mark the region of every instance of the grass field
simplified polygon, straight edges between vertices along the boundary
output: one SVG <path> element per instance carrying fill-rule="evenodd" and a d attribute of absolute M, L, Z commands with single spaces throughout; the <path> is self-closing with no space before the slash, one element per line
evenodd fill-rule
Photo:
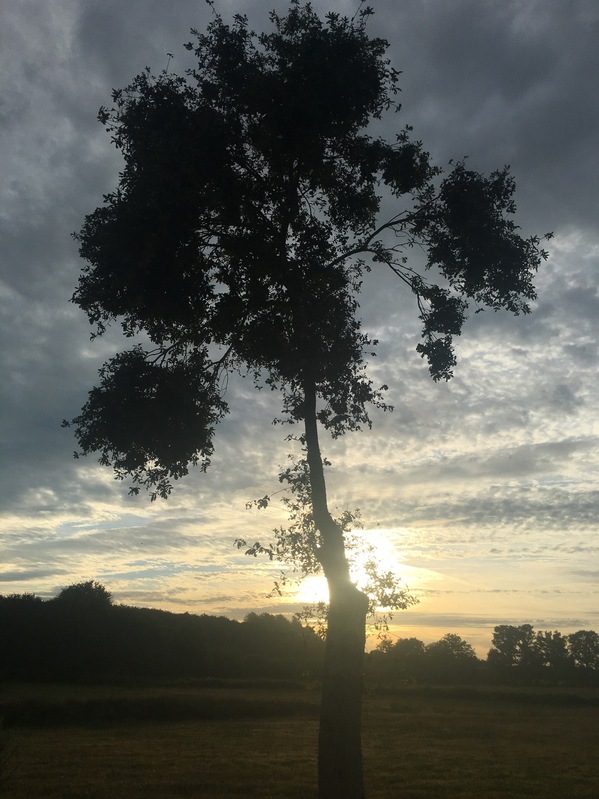
<path fill-rule="evenodd" d="M 198 684 L 157 688 L 141 688 L 6 686 L 0 691 L 0 711 L 6 719 L 7 776 L 0 788 L 7 799 L 140 799 L 259 797 L 263 799 L 314 799 L 315 789 L 318 692 L 301 687 Z M 561 693 L 408 689 L 394 694 L 367 696 L 364 705 L 364 752 L 368 799 L 455 799 L 517 797 L 596 799 L 599 795 L 599 696 Z"/>

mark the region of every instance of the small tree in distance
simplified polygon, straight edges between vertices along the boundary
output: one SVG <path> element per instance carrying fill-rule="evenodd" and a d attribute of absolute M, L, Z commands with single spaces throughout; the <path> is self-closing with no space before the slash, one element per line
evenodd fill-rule
<path fill-rule="evenodd" d="M 568 648 L 572 658 L 576 667 L 583 669 L 590 673 L 599 674 L 599 635 L 596 631 L 580 630 L 576 632 L 568 635 Z"/>
<path fill-rule="evenodd" d="M 106 362 L 81 414 L 72 421 L 82 454 L 99 452 L 101 462 L 114 468 L 117 476 L 164 498 L 192 464 L 206 470 L 213 452 L 213 432 L 227 411 L 223 387 L 230 372 L 241 372 L 281 393 L 283 419 L 299 425 L 300 457 L 281 477 L 292 488 L 292 526 L 278 532 L 273 547 L 249 547 L 295 563 L 306 573 L 322 570 L 328 582 L 330 597 L 319 738 L 319 796 L 323 799 L 364 797 L 360 733 L 362 669 L 368 597 L 351 582 L 345 536 L 355 521 L 350 513 L 336 520 L 329 512 L 319 431 L 335 437 L 370 425 L 368 406 L 385 407 L 383 391 L 368 379 L 365 362 L 377 345 L 362 330 L 356 314 L 361 283 L 371 270 L 391 269 L 400 288 L 412 293 L 422 326 L 422 341 L 415 347 L 428 362 L 433 380 L 450 379 L 455 362 L 451 339 L 460 334 L 469 303 L 526 314 L 535 295 L 532 278 L 545 255 L 536 237 L 522 239 L 512 219 L 514 183 L 506 167 L 486 177 L 458 162 L 444 178 L 406 126 L 389 142 L 368 132 L 369 122 L 394 109 L 399 74 L 386 59 L 387 41 L 366 34 L 367 9 L 352 20 L 330 12 L 323 22 L 308 4 L 293 0 L 285 17 L 271 13 L 272 32 L 256 35 L 241 15 L 230 26 L 217 14 L 204 35 L 196 31 L 187 47 L 198 63 L 183 75 L 142 73 L 127 88 L 113 92 L 114 107 L 98 114 L 126 160 L 117 189 L 87 218 L 77 237 L 85 264 L 74 298 L 100 334 L 117 318 L 127 336 L 144 340 Z M 405 255 L 417 244 L 429 252 L 425 270 L 420 274 Z M 397 204 L 389 218 L 381 219 L 381 199 L 390 194 Z"/>
<path fill-rule="evenodd" d="M 113 600 L 112 593 L 105 588 L 102 584 L 97 581 L 91 580 L 70 585 L 62 589 L 53 601 L 63 603 L 68 603 L 81 609 L 104 608 L 111 606 Z"/>

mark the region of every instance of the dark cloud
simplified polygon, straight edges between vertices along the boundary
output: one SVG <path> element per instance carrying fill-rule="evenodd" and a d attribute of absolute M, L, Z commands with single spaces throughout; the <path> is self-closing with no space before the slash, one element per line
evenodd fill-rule
<path fill-rule="evenodd" d="M 584 628 L 591 624 L 596 624 L 599 618 L 599 614 L 595 613 L 573 616 L 565 614 L 550 617 L 518 615 L 499 617 L 489 615 L 438 613 L 428 613 L 411 610 L 394 622 L 402 627 L 435 628 L 446 631 L 457 629 L 465 630 L 478 628 L 489 629 L 489 639 L 494 626 L 506 624 L 516 626 L 524 624 L 530 624 L 537 630 L 558 629 L 565 633 Z"/>
<path fill-rule="evenodd" d="M 599 24 L 599 14 L 592 0 L 575 0 L 567 5 L 519 0 L 499 4 L 489 1 L 469 0 L 449 4 L 440 2 L 423 3 L 414 0 L 402 4 L 402 12 L 388 17 L 384 12 L 390 7 L 383 2 L 379 19 L 381 31 L 393 42 L 394 60 L 404 70 L 403 93 L 405 112 L 434 152 L 443 160 L 469 155 L 474 166 L 486 169 L 511 164 L 520 184 L 520 207 L 531 224 L 544 226 L 536 232 L 573 226 L 596 227 L 598 204 L 591 165 L 596 169 L 598 157 L 596 145 L 598 99 L 584 76 L 596 74 L 599 64 L 596 37 Z"/>
<path fill-rule="evenodd" d="M 57 575 L 69 573 L 67 569 L 62 570 L 57 568 L 48 569 L 43 568 L 35 569 L 16 571 L 0 571 L 0 582 L 11 582 L 22 581 L 43 580 L 49 577 L 56 577 Z"/>

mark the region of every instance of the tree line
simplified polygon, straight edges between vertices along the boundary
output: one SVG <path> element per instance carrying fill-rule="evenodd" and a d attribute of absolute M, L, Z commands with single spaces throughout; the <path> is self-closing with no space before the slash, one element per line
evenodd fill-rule
<path fill-rule="evenodd" d="M 111 593 L 95 580 L 67 586 L 53 599 L 44 601 L 34 594 L 0 595 L 0 680 L 92 681 L 96 680 L 225 678 L 321 680 L 325 642 L 311 627 L 280 615 L 249 613 L 241 623 L 221 616 L 185 614 L 114 604 Z M 376 688 L 420 684 L 599 685 L 599 633 L 582 629 L 566 636 L 558 631 L 535 631 L 531 624 L 496 626 L 486 661 L 477 657 L 472 645 L 455 633 L 448 633 L 429 645 L 416 638 L 383 639 L 376 649 L 365 655 L 364 672 L 367 683 Z"/>
<path fill-rule="evenodd" d="M 111 594 L 101 584 L 91 581 L 66 587 L 55 598 L 45 601 L 33 594 L 0 596 L 0 679 L 35 681 L 104 681 L 160 679 L 229 678 L 300 679 L 317 675 L 322 662 L 323 642 L 311 628 L 303 627 L 298 620 L 288 620 L 280 615 L 250 613 L 240 622 L 217 616 L 173 613 L 161 610 L 133 607 L 113 603 Z"/>
<path fill-rule="evenodd" d="M 367 658 L 367 674 L 372 682 L 390 686 L 404 684 L 463 684 L 538 685 L 599 685 L 599 634 L 589 630 L 582 630 L 566 635 L 558 631 L 535 631 L 531 624 L 516 625 L 498 625 L 494 629 L 491 647 L 485 660 L 479 659 L 471 645 L 457 634 L 448 633 L 439 641 L 426 645 L 417 638 L 400 638 L 394 643 L 385 638 Z"/>

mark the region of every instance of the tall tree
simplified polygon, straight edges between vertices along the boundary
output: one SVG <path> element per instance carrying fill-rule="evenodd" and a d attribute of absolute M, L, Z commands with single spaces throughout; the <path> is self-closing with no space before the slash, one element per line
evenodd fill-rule
<path fill-rule="evenodd" d="M 491 667 L 500 671 L 505 678 L 528 682 L 534 681 L 538 677 L 543 661 L 543 656 L 538 645 L 537 636 L 531 624 L 521 625 L 499 625 L 495 627 L 492 642 L 492 646 L 487 655 L 487 661 Z"/>
<path fill-rule="evenodd" d="M 562 635 L 558 630 L 552 631 L 537 631 L 535 638 L 535 646 L 541 661 L 541 669 L 547 673 L 547 677 L 555 681 L 560 681 L 565 679 L 569 676 L 570 667 L 574 665 L 573 661 L 568 650 L 568 637 Z"/>
<path fill-rule="evenodd" d="M 599 635 L 596 631 L 580 630 L 567 636 L 568 640 L 568 649 L 576 667 L 585 671 L 589 674 L 599 675 Z"/>
<path fill-rule="evenodd" d="M 74 298 L 100 334 L 118 318 L 126 335 L 143 339 L 107 362 L 74 425 L 82 453 L 95 452 L 122 477 L 165 497 L 193 463 L 206 469 L 213 453 L 213 430 L 227 411 L 222 378 L 228 371 L 245 370 L 281 393 L 284 418 L 300 425 L 304 455 L 290 484 L 309 495 L 309 515 L 298 528 L 305 534 L 302 557 L 327 576 L 330 598 L 320 732 L 319 785 L 321 799 L 364 796 L 360 737 L 361 687 L 367 598 L 351 581 L 342 519 L 336 521 L 329 511 L 319 436 L 322 430 L 335 437 L 370 424 L 368 407 L 384 405 L 381 391 L 365 375 L 366 358 L 376 344 L 363 332 L 356 314 L 361 280 L 370 270 L 391 269 L 400 287 L 412 292 L 424 332 L 417 349 L 427 360 L 434 380 L 450 378 L 455 361 L 451 338 L 460 333 L 470 303 L 525 314 L 535 296 L 532 278 L 544 255 L 537 238 L 522 239 L 512 219 L 514 182 L 506 168 L 486 177 L 458 162 L 444 178 L 406 127 L 391 142 L 374 135 L 368 123 L 395 109 L 399 74 L 386 58 L 387 42 L 366 34 L 368 10 L 350 20 L 332 12 L 322 21 L 309 5 L 292 0 L 286 16 L 271 13 L 272 31 L 256 36 L 242 15 L 227 25 L 217 13 L 205 34 L 194 30 L 188 48 L 198 63 L 183 75 L 142 73 L 127 88 L 113 92 L 114 106 L 98 114 L 125 158 L 119 185 L 87 219 L 77 237 L 85 264 Z M 429 259 L 421 275 L 404 253 L 416 243 L 425 246 Z M 388 218 L 382 218 L 382 196 L 391 197 L 397 204 Z M 293 536 L 281 536 L 279 555 L 298 545 Z"/>

